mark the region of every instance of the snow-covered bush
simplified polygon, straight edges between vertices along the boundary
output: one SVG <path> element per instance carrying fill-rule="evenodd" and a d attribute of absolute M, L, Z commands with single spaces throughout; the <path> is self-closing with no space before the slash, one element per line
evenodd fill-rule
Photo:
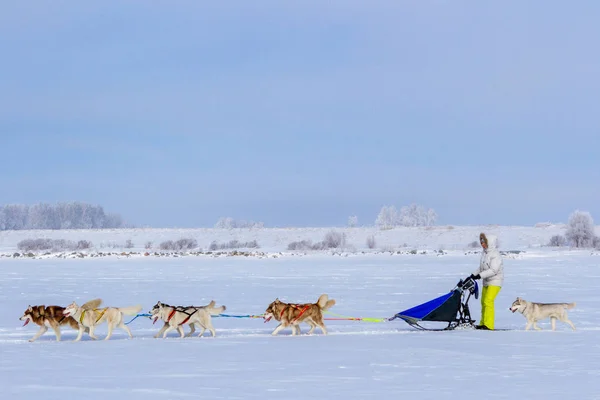
<path fill-rule="evenodd" d="M 175 245 L 173 241 L 172 240 L 168 240 L 160 243 L 159 248 L 162 250 L 168 251 L 169 250 L 175 250 Z"/>
<path fill-rule="evenodd" d="M 91 249 L 93 246 L 91 241 L 83 240 L 79 240 L 76 245 L 76 250 Z"/>
<path fill-rule="evenodd" d="M 287 249 L 291 251 L 302 251 L 311 250 L 313 245 L 311 240 L 303 240 L 302 241 L 298 241 L 292 242 L 288 244 Z"/>
<path fill-rule="evenodd" d="M 19 250 L 28 252 L 31 251 L 49 250 L 52 249 L 52 239 L 25 239 L 18 242 L 17 246 Z"/>
<path fill-rule="evenodd" d="M 373 235 L 369 235 L 366 240 L 366 244 L 369 249 L 374 249 L 376 245 L 375 237 Z"/>
<path fill-rule="evenodd" d="M 164 242 L 160 243 L 159 247 L 161 250 L 172 251 L 190 250 L 198 247 L 198 244 L 196 240 L 191 238 L 183 238 L 176 241 L 169 240 Z"/>
<path fill-rule="evenodd" d="M 480 242 L 478 241 L 473 241 L 468 244 L 468 248 L 470 248 L 474 249 L 480 247 Z"/>
<path fill-rule="evenodd" d="M 85 250 L 92 247 L 92 242 L 85 240 L 80 240 L 76 242 L 63 239 L 27 239 L 20 241 L 17 245 L 18 249 L 22 251 L 48 251 L 55 252 L 68 251 Z"/>
<path fill-rule="evenodd" d="M 346 242 L 346 237 L 345 233 L 341 233 L 336 231 L 329 231 L 325 236 L 323 242 L 325 244 L 326 248 L 340 248 L 345 246 Z"/>
<path fill-rule="evenodd" d="M 240 242 L 237 240 L 232 240 L 227 243 L 220 244 L 216 241 L 211 242 L 210 247 L 209 245 L 209 250 L 213 251 L 218 250 L 228 249 L 251 248 L 260 248 L 256 240 L 251 241 L 247 242 Z"/>
<path fill-rule="evenodd" d="M 593 218 L 589 212 L 587 212 L 576 210 L 570 216 L 568 222 L 566 234 L 566 238 L 572 246 L 579 248 L 589 248 L 594 246 L 595 235 Z"/>
<path fill-rule="evenodd" d="M 567 241 L 565 237 L 561 235 L 555 235 L 550 238 L 550 240 L 548 246 L 553 247 L 561 247 L 566 245 L 567 243 Z"/>
<path fill-rule="evenodd" d="M 323 240 L 319 242 L 313 244 L 310 240 L 304 240 L 300 241 L 292 242 L 287 246 L 288 250 L 322 250 L 343 248 L 346 247 L 346 237 L 345 233 L 340 233 L 336 231 L 329 231 L 325 236 Z"/>
<path fill-rule="evenodd" d="M 198 244 L 196 239 L 190 238 L 184 238 L 177 240 L 175 243 L 177 247 L 178 248 L 182 250 L 190 250 L 198 247 Z"/>

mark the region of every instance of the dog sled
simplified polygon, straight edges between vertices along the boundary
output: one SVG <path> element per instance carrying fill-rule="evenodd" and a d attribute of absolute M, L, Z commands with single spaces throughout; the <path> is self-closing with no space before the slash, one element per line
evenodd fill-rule
<path fill-rule="evenodd" d="M 422 330 L 435 331 L 439 331 L 459 329 L 475 328 L 475 321 L 471 317 L 468 303 L 472 295 L 477 299 L 479 296 L 479 290 L 477 282 L 472 279 L 468 278 L 464 281 L 460 280 L 452 291 L 446 294 L 424 303 L 398 313 L 388 320 L 401 319 L 413 327 Z M 422 325 L 425 322 L 445 322 L 449 325 L 443 328 L 429 328 Z"/>

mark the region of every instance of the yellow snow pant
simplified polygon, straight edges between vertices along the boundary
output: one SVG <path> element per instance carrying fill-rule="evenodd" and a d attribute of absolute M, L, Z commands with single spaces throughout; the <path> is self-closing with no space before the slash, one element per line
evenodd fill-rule
<path fill-rule="evenodd" d="M 494 307 L 494 303 L 495 299 L 499 292 L 501 288 L 500 286 L 484 286 L 482 290 L 481 305 L 481 318 L 480 325 L 484 325 L 488 328 L 492 330 L 494 329 L 495 314 Z"/>

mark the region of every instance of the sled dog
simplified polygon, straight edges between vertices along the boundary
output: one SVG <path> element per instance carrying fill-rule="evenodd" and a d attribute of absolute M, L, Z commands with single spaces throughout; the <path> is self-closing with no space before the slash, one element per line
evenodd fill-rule
<path fill-rule="evenodd" d="M 50 326 L 55 332 L 57 342 L 61 340 L 61 333 L 60 326 L 68 325 L 75 330 L 79 329 L 78 323 L 72 317 L 64 315 L 64 307 L 53 305 L 48 306 L 42 305 L 37 305 L 33 306 L 29 305 L 28 307 L 20 318 L 21 321 L 25 321 L 23 326 L 26 326 L 30 321 L 39 326 L 40 326 L 40 330 L 28 341 L 33 342 L 46 333 Z"/>
<path fill-rule="evenodd" d="M 106 321 L 108 325 L 108 332 L 104 340 L 110 339 L 114 328 L 118 327 L 126 331 L 130 338 L 134 337 L 131 332 L 124 322 L 124 315 L 135 315 L 143 309 L 141 305 L 126 307 L 113 307 L 97 308 L 102 304 L 102 299 L 95 299 L 89 301 L 81 306 L 78 305 L 74 302 L 67 306 L 64 311 L 65 315 L 73 317 L 79 324 L 79 332 L 77 337 L 74 341 L 80 341 L 85 328 L 89 328 L 89 336 L 96 341 L 97 337 L 94 334 L 95 327 Z"/>
<path fill-rule="evenodd" d="M 153 324 L 159 319 L 165 322 L 161 330 L 153 337 L 157 338 L 161 336 L 164 338 L 173 330 L 177 330 L 181 338 L 191 336 L 195 331 L 194 325 L 197 325 L 202 329 L 198 337 L 201 337 L 208 328 L 213 338 L 217 335 L 210 319 L 212 315 L 217 315 L 226 310 L 226 306 L 215 307 L 215 302 L 213 299 L 207 306 L 171 306 L 160 301 L 156 303 L 150 312 Z M 186 335 L 184 335 L 183 325 L 188 324 L 192 330 Z"/>
<path fill-rule="evenodd" d="M 318 299 L 316 303 L 298 304 L 281 302 L 278 298 L 269 305 L 266 310 L 264 316 L 264 323 L 269 322 L 272 318 L 281 322 L 271 334 L 275 336 L 283 329 L 289 326 L 292 328 L 292 335 L 300 334 L 300 329 L 299 324 L 303 322 L 311 326 L 310 330 L 306 333 L 312 334 L 317 326 L 318 326 L 324 334 L 328 334 L 323 319 L 323 311 L 324 311 L 334 306 L 336 302 L 333 299 L 329 300 L 327 294 L 322 294 Z"/>
<path fill-rule="evenodd" d="M 542 330 L 537 325 L 537 321 L 549 318 L 551 319 L 552 330 L 555 330 L 557 319 L 570 325 L 573 330 L 575 330 L 574 324 L 568 319 L 566 310 L 574 308 L 577 303 L 541 303 L 531 302 L 518 297 L 517 298 L 508 309 L 514 313 L 517 311 L 523 314 L 526 319 L 527 319 L 526 330 L 529 330 L 532 325 L 535 330 Z"/>

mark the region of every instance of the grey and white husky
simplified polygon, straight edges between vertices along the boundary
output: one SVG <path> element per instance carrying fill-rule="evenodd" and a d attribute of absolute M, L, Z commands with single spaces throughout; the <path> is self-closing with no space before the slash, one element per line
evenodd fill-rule
<path fill-rule="evenodd" d="M 165 338 L 170 331 L 177 330 L 182 338 L 191 336 L 195 331 L 194 325 L 197 325 L 202 329 L 198 337 L 203 335 L 206 329 L 210 331 L 213 337 L 216 335 L 211 319 L 211 315 L 217 315 L 226 310 L 226 306 L 215 307 L 215 302 L 214 300 L 205 306 L 171 306 L 160 302 L 157 302 L 150 312 L 153 323 L 160 319 L 164 321 L 164 325 L 158 333 L 153 337 L 157 338 L 161 336 Z M 191 331 L 184 336 L 183 325 L 189 324 Z"/>
<path fill-rule="evenodd" d="M 537 321 L 549 318 L 551 319 L 552 330 L 555 330 L 557 319 L 570 325 L 573 330 L 575 330 L 574 324 L 568 319 L 566 310 L 574 308 L 577 303 L 538 303 L 525 300 L 519 297 L 518 296 L 509 309 L 513 313 L 517 311 L 523 314 L 527 321 L 526 330 L 529 330 L 532 325 L 535 330 L 542 330 L 537 325 Z"/>

